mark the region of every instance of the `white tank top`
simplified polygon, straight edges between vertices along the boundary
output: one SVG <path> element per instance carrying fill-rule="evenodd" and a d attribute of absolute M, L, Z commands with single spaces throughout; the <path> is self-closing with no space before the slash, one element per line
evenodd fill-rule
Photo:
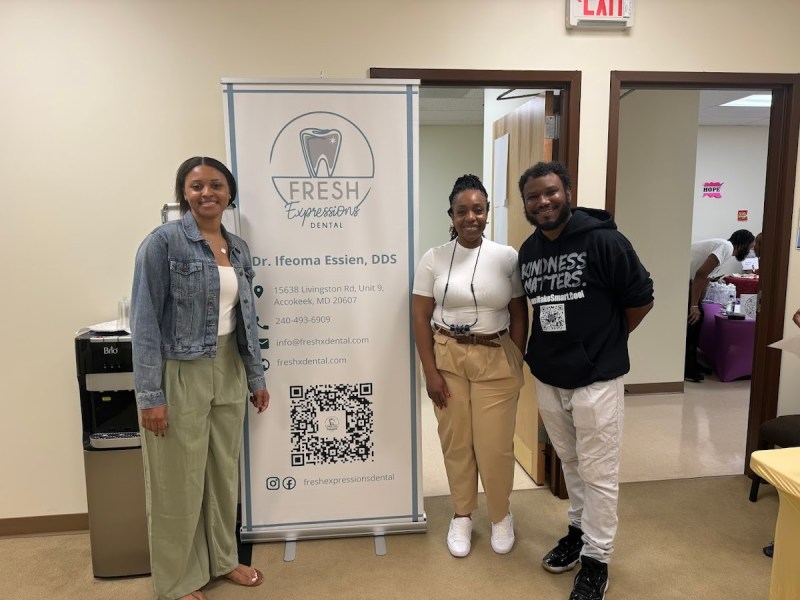
<path fill-rule="evenodd" d="M 236 326 L 236 314 L 235 309 L 239 301 L 238 294 L 238 282 L 233 266 L 218 266 L 220 283 L 219 319 L 218 332 L 218 336 L 226 335 L 234 331 Z"/>

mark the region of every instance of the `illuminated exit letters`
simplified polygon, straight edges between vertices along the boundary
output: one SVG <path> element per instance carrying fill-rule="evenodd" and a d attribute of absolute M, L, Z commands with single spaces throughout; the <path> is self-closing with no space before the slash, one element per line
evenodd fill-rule
<path fill-rule="evenodd" d="M 631 28 L 633 19 L 633 0 L 567 0 L 567 27 L 572 28 L 591 28 L 595 27 L 606 28 Z"/>

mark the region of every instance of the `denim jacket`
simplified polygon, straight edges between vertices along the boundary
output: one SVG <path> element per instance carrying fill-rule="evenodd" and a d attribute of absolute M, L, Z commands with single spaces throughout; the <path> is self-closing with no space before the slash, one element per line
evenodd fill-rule
<path fill-rule="evenodd" d="M 193 215 L 188 210 L 181 220 L 171 221 L 158 227 L 147 236 L 137 251 L 131 300 L 131 327 L 135 391 L 138 407 L 142 409 L 152 408 L 166 403 L 162 386 L 162 360 L 167 359 L 187 360 L 216 357 L 220 283 L 218 269 L 210 245 L 203 239 Z M 239 302 L 236 309 L 236 339 L 247 377 L 250 392 L 266 387 L 260 349 L 252 283 L 255 274 L 248 246 L 245 242 L 222 227 L 222 233 L 228 244 L 230 261 L 237 276 Z"/>

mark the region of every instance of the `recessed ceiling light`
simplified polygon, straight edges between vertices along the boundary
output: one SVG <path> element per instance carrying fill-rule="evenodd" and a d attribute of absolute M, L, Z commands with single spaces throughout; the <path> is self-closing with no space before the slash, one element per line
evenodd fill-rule
<path fill-rule="evenodd" d="M 771 105 L 771 94 L 754 94 L 729 102 L 725 103 L 719 106 L 738 107 L 764 107 L 769 108 Z"/>

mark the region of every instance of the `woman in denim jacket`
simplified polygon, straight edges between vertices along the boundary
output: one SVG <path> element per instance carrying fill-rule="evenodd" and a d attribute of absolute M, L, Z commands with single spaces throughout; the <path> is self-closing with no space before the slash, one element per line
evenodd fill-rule
<path fill-rule="evenodd" d="M 260 351 L 252 282 L 255 275 L 247 243 L 222 227 L 222 213 L 235 198 L 237 187 L 231 172 L 214 158 L 194 157 L 184 162 L 177 171 L 175 193 L 183 219 L 169 222 L 150 232 L 137 251 L 131 305 L 131 324 L 136 397 L 141 419 L 153 586 L 158 599 L 205 599 L 201 589 L 211 578 L 222 577 L 240 585 L 255 586 L 264 581 L 261 571 L 239 564 L 235 531 L 238 492 L 238 467 L 247 394 L 259 414 L 269 405 Z"/>

